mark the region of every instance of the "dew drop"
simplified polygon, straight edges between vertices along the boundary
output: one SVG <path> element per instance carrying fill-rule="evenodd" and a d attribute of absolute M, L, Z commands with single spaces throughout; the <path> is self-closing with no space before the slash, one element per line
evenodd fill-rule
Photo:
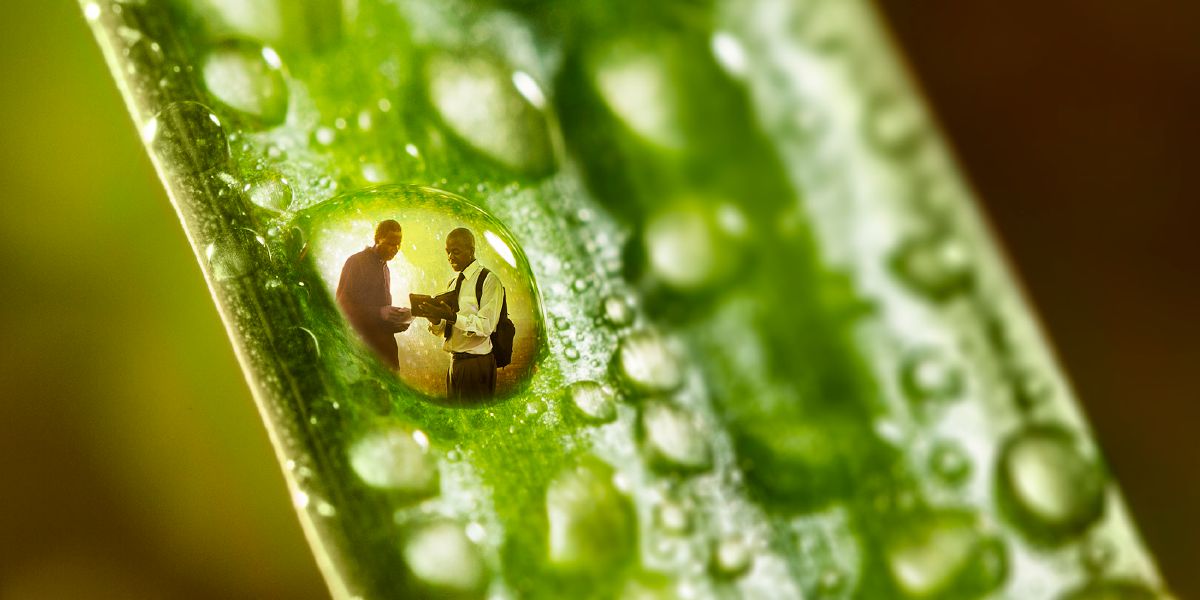
<path fill-rule="evenodd" d="M 656 519 L 658 523 L 665 532 L 674 535 L 681 535 L 690 532 L 692 527 L 691 516 L 688 510 L 681 504 L 672 500 L 666 500 L 657 506 Z"/>
<path fill-rule="evenodd" d="M 217 241 L 208 244 L 205 248 L 204 254 L 212 277 L 218 281 L 225 281 L 245 276 L 255 269 L 254 261 L 243 247 L 243 241 L 232 235 L 221 236 Z"/>
<path fill-rule="evenodd" d="M 718 541 L 713 553 L 713 566 L 717 575 L 724 577 L 739 577 L 749 571 L 753 561 L 753 550 L 748 540 L 740 534 L 734 534 L 725 537 Z"/>
<path fill-rule="evenodd" d="M 288 105 L 288 92 L 282 73 L 278 55 L 270 48 L 244 41 L 223 43 L 211 50 L 202 61 L 202 72 L 206 87 L 222 104 L 259 123 L 269 126 L 282 123 L 286 117 Z"/>
<path fill-rule="evenodd" d="M 970 256 L 962 242 L 945 234 L 935 234 L 927 236 L 914 238 L 902 244 L 892 256 L 891 267 L 900 279 L 915 290 L 939 301 L 947 300 L 969 289 L 973 284 L 973 275 Z"/>
<path fill-rule="evenodd" d="M 575 361 L 580 358 L 580 354 L 578 350 L 573 346 L 566 346 L 563 351 L 563 355 L 567 360 L 571 361 Z"/>
<path fill-rule="evenodd" d="M 910 400 L 919 401 L 937 401 L 954 399 L 960 395 L 964 388 L 964 377 L 959 366 L 948 358 L 933 350 L 921 350 L 906 356 L 901 367 L 900 381 L 903 391 Z"/>
<path fill-rule="evenodd" d="M 659 393 L 672 391 L 682 384 L 684 373 L 679 358 L 660 334 L 650 331 L 639 331 L 626 336 L 621 342 L 617 352 L 617 360 L 619 371 L 635 390 L 647 393 Z"/>
<path fill-rule="evenodd" d="M 611 111 L 636 134 L 649 141 L 667 149 L 678 150 L 685 146 L 685 138 L 680 109 L 683 103 L 678 94 L 679 87 L 673 81 L 671 64 L 663 52 L 650 43 L 631 40 L 623 40 L 597 47 L 593 53 L 592 70 L 595 87 Z"/>
<path fill-rule="evenodd" d="M 993 589 L 1003 580 L 1006 567 L 1006 555 L 996 539 L 983 536 L 970 515 L 958 512 L 944 512 L 910 519 L 889 528 L 888 538 L 885 549 L 888 570 L 899 591 L 907 598 L 951 597 L 956 598 L 974 598 L 985 594 Z"/>
<path fill-rule="evenodd" d="M 911 151 L 920 139 L 925 130 L 925 122 L 917 106 L 905 96 L 887 93 L 877 95 L 868 102 L 867 113 L 863 123 L 867 140 L 886 152 L 899 153 Z"/>
<path fill-rule="evenodd" d="M 468 597 L 482 597 L 485 580 L 485 565 L 478 549 L 467 536 L 459 525 L 449 522 L 436 522 L 421 527 L 409 536 L 404 545 L 404 556 L 409 569 L 421 582 L 443 594 L 447 593 L 464 594 Z"/>
<path fill-rule="evenodd" d="M 628 301 L 622 296 L 613 295 L 606 297 L 603 301 L 603 310 L 604 318 L 612 325 L 618 327 L 624 327 L 631 324 L 634 317 L 634 313 Z"/>
<path fill-rule="evenodd" d="M 595 381 L 579 381 L 569 386 L 567 392 L 572 404 L 587 420 L 598 423 L 607 423 L 616 419 L 616 407 L 611 390 Z"/>
<path fill-rule="evenodd" d="M 250 185 L 249 192 L 249 198 L 255 205 L 274 211 L 287 211 L 293 200 L 293 191 L 286 178 L 276 173 L 270 173 Z"/>
<path fill-rule="evenodd" d="M 649 217 L 643 235 L 643 239 L 650 268 L 654 274 L 671 287 L 680 290 L 693 290 L 712 285 L 728 274 L 734 263 L 733 257 L 738 247 L 734 241 L 724 234 L 715 215 L 699 204 L 688 204 L 662 210 Z"/>
<path fill-rule="evenodd" d="M 959 445 L 949 442 L 942 442 L 935 445 L 929 456 L 929 468 L 938 478 L 944 482 L 954 485 L 964 482 L 970 474 L 971 470 L 970 460 Z"/>
<path fill-rule="evenodd" d="M 397 491 L 415 498 L 430 497 L 438 492 L 439 480 L 436 462 L 428 451 L 428 442 L 423 433 L 399 427 L 395 427 L 367 434 L 350 448 L 350 460 L 352 468 L 361 480 L 373 487 Z"/>
<path fill-rule="evenodd" d="M 731 74 L 735 76 L 740 76 L 745 74 L 747 66 L 747 61 L 745 49 L 737 38 L 727 32 L 717 32 L 712 36 L 711 47 L 714 55 L 718 62 Z"/>
<path fill-rule="evenodd" d="M 542 114 L 519 90 L 508 70 L 501 65 L 481 56 L 463 56 L 437 55 L 430 59 L 425 70 L 430 100 L 448 127 L 467 143 L 493 160 L 517 171 L 540 174 L 553 169 L 554 161 L 547 125 Z"/>
<path fill-rule="evenodd" d="M 1057 426 L 1035 425 L 1013 435 L 1005 444 L 1001 451 L 997 472 L 997 491 L 1001 504 L 1016 526 L 1032 540 L 1055 545 L 1082 533 L 1102 516 L 1104 509 L 1105 478 L 1098 464 L 1080 451 L 1071 433 Z"/>
<path fill-rule="evenodd" d="M 334 142 L 336 135 L 334 129 L 324 126 L 323 126 L 316 129 L 314 133 L 314 138 L 319 145 L 328 146 Z"/>
<path fill-rule="evenodd" d="M 1092 538 L 1080 545 L 1080 561 L 1085 570 L 1094 575 L 1102 573 L 1110 566 L 1114 558 L 1114 551 L 1112 545 L 1102 538 Z"/>
<path fill-rule="evenodd" d="M 640 431 L 648 458 L 652 465 L 663 470 L 674 470 L 692 472 L 706 470 L 711 466 L 711 451 L 708 439 L 690 414 L 679 408 L 662 401 L 656 401 L 643 407 L 640 417 Z"/>
<path fill-rule="evenodd" d="M 611 566 L 623 560 L 632 550 L 634 539 L 634 523 L 632 509 L 627 499 L 619 493 L 614 484 L 611 468 L 594 460 L 586 460 L 578 466 L 569 467 L 558 473 L 549 485 L 546 494 L 546 509 L 549 528 L 548 536 L 548 553 L 550 562 L 563 571 L 604 573 Z"/>
<path fill-rule="evenodd" d="M 220 121 L 206 105 L 192 101 L 172 103 L 144 125 L 141 131 L 143 139 L 155 152 L 167 169 L 202 172 L 225 165 L 229 161 L 230 152 L 225 131 Z"/>

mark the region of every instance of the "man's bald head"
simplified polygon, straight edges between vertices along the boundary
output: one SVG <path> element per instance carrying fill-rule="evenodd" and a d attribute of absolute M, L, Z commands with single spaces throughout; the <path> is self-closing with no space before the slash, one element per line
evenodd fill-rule
<path fill-rule="evenodd" d="M 447 235 L 446 242 L 446 249 L 448 260 L 455 271 L 461 271 L 471 264 L 475 259 L 475 241 L 473 233 L 467 228 L 456 228 Z"/>

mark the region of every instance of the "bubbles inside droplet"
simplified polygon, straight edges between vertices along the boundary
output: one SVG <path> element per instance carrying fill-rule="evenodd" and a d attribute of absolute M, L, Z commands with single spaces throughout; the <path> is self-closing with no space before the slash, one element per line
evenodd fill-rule
<path fill-rule="evenodd" d="M 657 401 L 645 405 L 640 416 L 641 433 L 649 461 L 658 468 L 667 470 L 698 471 L 711 467 L 711 451 L 708 439 L 690 414 L 679 408 L 665 402 Z"/>
<path fill-rule="evenodd" d="M 204 82 L 210 92 L 223 104 L 265 125 L 275 125 L 283 122 L 287 114 L 288 92 L 280 67 L 279 57 L 271 48 L 259 46 L 249 42 L 239 41 L 226 43 L 213 48 L 203 60 L 202 67 Z"/>
<path fill-rule="evenodd" d="M 612 422 L 616 417 L 616 407 L 611 390 L 594 381 L 579 381 L 568 387 L 568 394 L 573 405 L 587 420 L 599 423 Z"/>
<path fill-rule="evenodd" d="M 404 547 L 404 556 L 409 569 L 421 582 L 443 593 L 472 594 L 468 597 L 481 596 L 484 585 L 485 565 L 478 549 L 464 533 L 459 525 L 449 522 L 435 522 L 421 527 L 409 536 Z"/>
<path fill-rule="evenodd" d="M 1013 436 L 1003 447 L 997 469 L 997 490 L 1003 507 L 1021 531 L 1034 540 L 1052 544 L 1060 543 L 1083 532 L 1103 515 L 1105 478 L 1097 463 L 1081 453 L 1069 431 L 1053 426 L 1031 426 Z"/>
<path fill-rule="evenodd" d="M 367 434 L 350 448 L 350 464 L 361 480 L 373 487 L 397 491 L 419 499 L 437 494 L 439 482 L 437 464 L 428 451 L 428 442 L 423 433 L 419 436 L 414 436 L 415 432 L 399 426 Z"/>
<path fill-rule="evenodd" d="M 683 380 L 683 367 L 678 357 L 661 335 L 650 331 L 640 331 L 628 335 L 621 342 L 617 352 L 618 368 L 627 381 L 637 390 L 649 393 L 667 392 L 679 387 Z"/>

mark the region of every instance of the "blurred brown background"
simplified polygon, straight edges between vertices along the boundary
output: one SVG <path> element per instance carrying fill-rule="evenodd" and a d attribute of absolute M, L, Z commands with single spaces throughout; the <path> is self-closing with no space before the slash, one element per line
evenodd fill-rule
<path fill-rule="evenodd" d="M 0 54 L 4 84 L 0 99 L 0 333 L 0 598 L 318 598 L 326 595 L 296 524 L 269 446 L 193 258 L 75 2 L 58 0 L 7 5 Z M 1192 309 L 1200 304 L 1197 242 L 1192 239 L 1200 208 L 1185 199 L 1200 126 L 1200 4 L 1176 2 L 880 0 L 1061 353 L 1144 534 L 1181 598 L 1200 597 L 1200 577 L 1193 568 L 1200 553 L 1200 444 L 1200 384 L 1192 378 L 1200 359 L 1200 329 Z"/>

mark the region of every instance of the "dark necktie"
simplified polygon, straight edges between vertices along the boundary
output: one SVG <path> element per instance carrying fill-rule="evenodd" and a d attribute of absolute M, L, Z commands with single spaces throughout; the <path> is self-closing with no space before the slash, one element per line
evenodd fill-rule
<path fill-rule="evenodd" d="M 463 283 L 465 279 L 465 273 L 460 272 L 455 284 L 454 291 L 454 296 L 456 303 Z M 451 336 L 453 327 L 451 322 L 447 321 L 444 331 L 444 339 L 449 340 Z"/>

